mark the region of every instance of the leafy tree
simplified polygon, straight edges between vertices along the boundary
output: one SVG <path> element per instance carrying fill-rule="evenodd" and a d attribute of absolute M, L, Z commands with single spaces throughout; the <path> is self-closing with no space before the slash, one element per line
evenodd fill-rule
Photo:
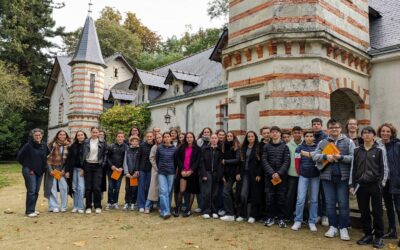
<path fill-rule="evenodd" d="M 8 66 L 2 61 L 0 61 L 0 118 L 2 119 L 12 111 L 13 112 L 21 111 L 26 110 L 31 110 L 34 105 L 34 99 L 31 93 L 31 89 L 28 82 L 28 79 L 20 74 L 15 66 Z"/>
<path fill-rule="evenodd" d="M 20 114 L 15 112 L 10 112 L 5 117 L 1 119 L 0 128 L 0 159 L 5 160 L 14 159 L 19 148 L 22 140 L 24 136 L 26 123 Z"/>
<path fill-rule="evenodd" d="M 220 18 L 226 18 L 228 14 L 229 10 L 229 1 L 227 0 L 210 0 L 208 3 L 208 7 L 207 12 L 211 19 Z"/>
<path fill-rule="evenodd" d="M 154 53 L 145 52 L 141 54 L 140 59 L 138 62 L 135 66 L 139 69 L 145 70 L 149 71 L 162 66 L 173 62 L 183 58 L 183 54 L 181 53 L 173 53 L 175 52 L 167 53 L 166 52 Z"/>
<path fill-rule="evenodd" d="M 117 132 L 120 130 L 128 132 L 132 126 L 136 126 L 142 131 L 146 131 L 151 122 L 151 114 L 146 106 L 136 106 L 126 105 L 124 106 L 116 105 L 104 112 L 100 117 L 101 125 L 107 132 L 111 137 L 111 138 L 115 138 Z"/>
<path fill-rule="evenodd" d="M 117 9 L 110 7 L 107 6 L 100 12 L 101 14 L 99 19 L 106 20 L 120 24 L 121 20 L 122 20 L 122 16 L 120 12 Z"/>

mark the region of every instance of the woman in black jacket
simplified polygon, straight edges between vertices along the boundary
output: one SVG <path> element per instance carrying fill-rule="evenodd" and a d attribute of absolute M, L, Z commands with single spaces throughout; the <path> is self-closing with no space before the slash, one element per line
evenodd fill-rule
<path fill-rule="evenodd" d="M 65 170 L 65 175 L 68 179 L 69 190 L 70 194 L 73 194 L 73 205 L 72 214 L 77 212 L 83 214 L 84 212 L 84 206 L 83 202 L 85 190 L 84 176 L 83 165 L 81 165 L 82 160 L 81 158 L 83 153 L 82 149 L 83 142 L 88 138 L 85 132 L 81 130 L 76 132 L 73 144 L 70 147 Z"/>
<path fill-rule="evenodd" d="M 222 161 L 222 165 L 224 170 L 223 178 L 222 179 L 224 184 L 223 189 L 223 196 L 224 206 L 226 214 L 225 216 L 221 217 L 221 220 L 228 221 L 235 221 L 235 208 L 233 194 L 233 185 L 236 180 L 236 174 L 240 161 L 240 143 L 236 137 L 233 132 L 227 132 L 226 137 L 226 141 L 224 144 L 223 152 L 224 156 Z"/>
<path fill-rule="evenodd" d="M 240 195 L 241 201 L 239 215 L 236 219 L 236 221 L 242 221 L 247 217 L 249 223 L 254 223 L 259 215 L 260 202 L 263 190 L 261 183 L 262 172 L 261 163 L 261 157 L 260 148 L 258 144 L 259 142 L 256 133 L 253 131 L 249 131 L 246 135 L 243 144 L 240 158 L 241 162 L 237 173 L 236 180 L 240 182 Z M 251 202 L 251 209 L 250 214 L 248 214 L 247 205 L 250 196 Z"/>
<path fill-rule="evenodd" d="M 184 143 L 178 148 L 177 155 L 177 178 L 179 182 L 179 191 L 174 212 L 175 217 L 179 216 L 179 211 L 180 211 L 184 194 L 186 192 L 190 194 L 190 198 L 185 211 L 182 217 L 188 217 L 192 214 L 191 210 L 194 199 L 194 195 L 199 193 L 199 183 L 198 178 L 199 178 L 197 173 L 201 155 L 201 149 L 196 145 L 195 135 L 191 132 L 186 133 Z"/>
<path fill-rule="evenodd" d="M 31 134 L 32 138 L 24 145 L 18 153 L 17 158 L 18 162 L 22 165 L 22 173 L 25 181 L 25 185 L 27 190 L 26 199 L 26 207 L 25 214 L 29 217 L 35 217 L 39 214 L 35 210 L 41 183 L 42 182 L 43 174 L 46 170 L 47 164 L 47 156 L 49 152 L 47 145 L 42 142 L 43 134 L 43 130 L 39 129 L 32 129 Z"/>

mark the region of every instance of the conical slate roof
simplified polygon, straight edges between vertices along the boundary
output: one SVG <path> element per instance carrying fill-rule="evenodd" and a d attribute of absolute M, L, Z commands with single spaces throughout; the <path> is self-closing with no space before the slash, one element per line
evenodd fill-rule
<path fill-rule="evenodd" d="M 78 62 L 84 62 L 96 64 L 106 67 L 105 63 L 103 59 L 96 30 L 94 22 L 92 17 L 88 16 L 86 19 L 75 53 L 70 64 L 71 65 Z"/>

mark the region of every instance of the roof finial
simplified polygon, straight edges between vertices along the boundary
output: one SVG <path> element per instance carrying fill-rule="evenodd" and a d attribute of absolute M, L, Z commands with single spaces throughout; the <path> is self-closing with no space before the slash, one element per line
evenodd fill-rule
<path fill-rule="evenodd" d="M 88 10 L 88 16 L 90 16 L 92 12 L 91 8 L 93 4 L 92 5 L 92 0 L 89 0 L 89 4 L 87 5 L 89 5 Z"/>

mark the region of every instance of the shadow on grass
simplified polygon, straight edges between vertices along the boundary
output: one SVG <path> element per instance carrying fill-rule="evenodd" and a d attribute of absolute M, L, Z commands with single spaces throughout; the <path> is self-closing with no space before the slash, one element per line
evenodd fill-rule
<path fill-rule="evenodd" d="M 21 166 L 16 162 L 0 162 L 0 188 L 3 188 L 10 185 L 11 183 L 11 182 L 8 175 L 10 174 L 19 173 L 21 170 Z"/>

